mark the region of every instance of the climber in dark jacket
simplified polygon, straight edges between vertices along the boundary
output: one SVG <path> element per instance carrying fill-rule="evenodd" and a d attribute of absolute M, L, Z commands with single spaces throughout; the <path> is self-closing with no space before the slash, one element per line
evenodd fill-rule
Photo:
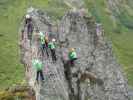
<path fill-rule="evenodd" d="M 32 18 L 28 13 L 25 17 L 25 27 L 27 27 L 27 36 L 29 40 L 32 40 L 32 34 L 34 29 L 32 21 Z"/>
<path fill-rule="evenodd" d="M 76 52 L 74 48 L 70 48 L 68 56 L 70 63 L 73 67 L 74 63 L 74 61 L 77 60 L 77 56 Z"/>
<path fill-rule="evenodd" d="M 25 17 L 25 25 L 26 25 L 32 21 L 32 19 L 30 15 L 28 13 Z"/>
<path fill-rule="evenodd" d="M 51 42 L 48 43 L 48 47 L 49 47 L 51 52 L 52 60 L 55 61 L 57 60 L 56 56 L 56 52 L 55 47 L 56 49 L 55 42 L 56 40 L 53 38 Z"/>

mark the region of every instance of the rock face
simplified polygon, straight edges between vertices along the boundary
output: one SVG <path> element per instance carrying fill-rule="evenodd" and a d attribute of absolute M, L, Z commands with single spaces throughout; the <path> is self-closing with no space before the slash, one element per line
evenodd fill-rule
<path fill-rule="evenodd" d="M 96 24 L 94 20 L 85 16 L 81 16 L 78 11 L 73 11 L 75 12 L 70 11 L 63 17 L 57 30 L 55 29 L 52 23 L 49 19 L 46 14 L 38 10 L 33 9 L 28 13 L 32 16 L 33 20 L 34 29 L 39 29 L 40 31 L 47 32 L 50 38 L 52 37 L 57 38 L 57 48 L 56 53 L 58 59 L 56 63 L 52 63 L 51 57 L 48 58 L 45 53 L 42 54 L 39 43 L 37 39 L 35 34 L 33 34 L 33 39 L 31 45 L 29 41 L 26 36 L 26 28 L 24 33 L 25 38 L 21 40 L 21 48 L 22 62 L 24 63 L 26 70 L 26 76 L 30 86 L 33 88 L 36 93 L 36 99 L 39 100 L 130 100 L 128 93 L 127 82 L 124 77 L 119 64 L 117 62 L 112 52 L 111 44 L 106 41 L 104 37 L 104 32 L 101 24 Z M 39 84 L 35 84 L 36 70 L 31 66 L 31 60 L 36 57 L 42 60 L 44 65 L 44 71 L 45 81 L 42 85 L 40 81 Z M 75 48 L 78 58 L 75 62 L 75 66 L 71 66 L 68 62 L 68 58 L 67 57 L 69 48 Z"/>
<path fill-rule="evenodd" d="M 91 19 L 84 17 L 79 16 L 79 14 L 75 12 L 69 12 L 64 17 L 61 23 L 60 27 L 60 31 L 59 40 L 62 41 L 66 41 L 68 45 L 64 48 L 63 52 L 69 48 L 73 47 L 76 48 L 76 51 L 78 55 L 78 61 L 77 59 L 76 64 L 74 67 L 70 67 L 71 74 L 69 74 L 70 76 L 72 91 L 71 91 L 73 95 L 79 99 L 74 99 L 77 100 L 87 100 L 87 98 L 93 100 L 129 100 L 128 96 L 127 85 L 126 87 L 127 84 L 125 80 L 120 67 L 112 53 L 112 48 L 110 44 L 106 42 L 103 36 L 103 31 L 100 24 L 95 24 Z M 77 81 L 78 77 L 73 76 L 74 73 L 81 75 L 87 71 L 92 73 L 98 78 L 94 83 L 92 78 L 89 85 L 84 82 Z M 98 79 L 101 80 L 99 83 Z"/>

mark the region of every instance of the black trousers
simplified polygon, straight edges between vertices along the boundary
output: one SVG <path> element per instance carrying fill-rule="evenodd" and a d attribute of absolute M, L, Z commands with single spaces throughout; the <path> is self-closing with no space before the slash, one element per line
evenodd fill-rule
<path fill-rule="evenodd" d="M 27 31 L 28 39 L 31 40 L 32 40 L 33 27 L 33 25 L 29 23 L 27 26 Z"/>
<path fill-rule="evenodd" d="M 52 60 L 55 61 L 57 60 L 56 56 L 55 49 L 51 49 L 51 52 Z"/>
<path fill-rule="evenodd" d="M 39 77 L 39 75 L 42 81 L 44 80 L 43 72 L 44 71 L 40 70 L 38 72 L 37 70 L 37 75 L 36 79 L 38 82 Z"/>
<path fill-rule="evenodd" d="M 70 61 L 71 66 L 72 65 L 74 65 L 74 61 L 78 59 L 76 58 L 72 59 Z"/>
<path fill-rule="evenodd" d="M 46 44 L 42 44 L 42 50 L 44 51 L 45 50 L 48 57 L 49 57 L 48 48 Z"/>
<path fill-rule="evenodd" d="M 27 19 L 25 17 L 25 25 L 26 25 L 32 21 L 32 19 L 31 18 Z"/>

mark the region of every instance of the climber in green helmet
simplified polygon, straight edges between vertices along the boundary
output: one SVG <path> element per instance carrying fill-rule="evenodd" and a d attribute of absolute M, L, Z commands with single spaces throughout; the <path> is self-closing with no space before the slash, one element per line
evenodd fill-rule
<path fill-rule="evenodd" d="M 55 48 L 56 48 L 55 44 L 56 40 L 53 38 L 51 42 L 48 43 L 48 47 L 49 47 L 51 52 L 52 60 L 55 61 L 57 60 L 56 55 L 56 53 Z"/>
<path fill-rule="evenodd" d="M 38 33 L 40 34 L 40 37 L 41 47 L 44 52 L 45 49 L 47 56 L 49 56 L 48 51 L 48 45 L 47 47 L 48 43 L 48 36 L 47 36 L 42 32 Z"/>
<path fill-rule="evenodd" d="M 73 67 L 74 63 L 74 61 L 77 60 L 77 56 L 76 52 L 74 48 L 70 48 L 68 56 L 70 63 Z"/>
<path fill-rule="evenodd" d="M 38 59 L 33 59 L 32 61 L 32 65 L 37 71 L 36 81 L 38 82 L 39 76 L 40 75 L 41 80 L 44 81 L 43 71 L 42 68 L 43 70 L 43 65 L 41 61 Z"/>

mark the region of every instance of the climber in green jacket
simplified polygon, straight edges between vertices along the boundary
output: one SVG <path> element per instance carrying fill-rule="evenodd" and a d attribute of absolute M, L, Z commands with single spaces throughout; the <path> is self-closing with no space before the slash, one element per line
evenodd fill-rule
<path fill-rule="evenodd" d="M 48 43 L 48 36 L 47 36 L 42 32 L 38 33 L 40 34 L 40 37 L 41 47 L 44 52 L 45 49 L 47 56 L 49 56 L 48 51 L 48 45 L 47 47 Z"/>
<path fill-rule="evenodd" d="M 68 56 L 70 63 L 73 67 L 74 63 L 74 61 L 77 60 L 77 56 L 76 52 L 74 48 L 70 48 Z"/>
<path fill-rule="evenodd" d="M 53 38 L 51 42 L 48 43 L 48 47 L 49 47 L 51 52 L 52 60 L 55 61 L 57 60 L 56 56 L 56 52 L 55 47 L 56 49 L 55 42 L 56 40 Z"/>
<path fill-rule="evenodd" d="M 39 76 L 40 75 L 41 80 L 44 81 L 43 70 L 43 66 L 42 62 L 38 59 L 33 59 L 32 61 L 32 65 L 37 71 L 36 81 L 38 82 Z"/>

